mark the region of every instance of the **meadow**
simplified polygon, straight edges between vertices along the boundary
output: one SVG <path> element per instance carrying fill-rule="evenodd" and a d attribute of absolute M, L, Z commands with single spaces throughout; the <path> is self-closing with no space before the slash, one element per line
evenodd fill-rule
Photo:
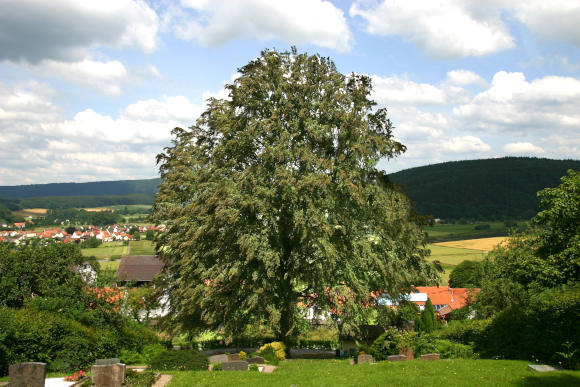
<path fill-rule="evenodd" d="M 173 377 L 169 387 L 206 386 L 322 386 L 377 386 L 381 385 L 398 386 L 558 386 L 580 385 L 580 371 L 564 371 L 548 373 L 538 373 L 527 369 L 528 361 L 493 360 L 449 359 L 430 362 L 418 360 L 391 363 L 385 361 L 374 364 L 349 365 L 348 360 L 303 360 L 283 361 L 274 373 L 266 374 L 255 372 L 209 372 L 205 371 L 171 372 Z"/>
<path fill-rule="evenodd" d="M 96 248 L 86 248 L 81 250 L 83 255 L 87 257 L 93 256 L 98 259 L 108 259 L 114 256 L 120 256 L 128 254 L 128 246 L 125 246 L 123 242 L 119 241 L 117 242 L 107 242 L 102 244 Z"/>

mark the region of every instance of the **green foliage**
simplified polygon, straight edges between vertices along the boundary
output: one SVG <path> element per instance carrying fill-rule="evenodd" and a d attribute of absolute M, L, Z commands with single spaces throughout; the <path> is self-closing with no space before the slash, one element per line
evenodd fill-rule
<path fill-rule="evenodd" d="M 421 317 L 419 321 L 418 327 L 421 332 L 430 333 L 434 331 L 438 327 L 438 323 L 436 319 L 435 312 L 434 308 L 430 299 L 428 299 L 425 305 L 424 309 L 421 313 Z"/>
<path fill-rule="evenodd" d="M 487 230 L 491 229 L 491 225 L 486 223 L 484 224 L 480 224 L 475 226 L 474 229 L 477 230 Z"/>
<path fill-rule="evenodd" d="M 14 247 L 5 243 L 0 243 L 0 306 L 21 307 L 25 301 L 33 296 L 57 298 L 65 298 L 73 303 L 83 302 L 85 298 L 82 289 L 84 285 L 82 277 L 75 271 L 85 260 L 77 246 L 69 244 L 53 244 L 45 247 L 35 246 Z"/>
<path fill-rule="evenodd" d="M 155 237 L 155 231 L 151 229 L 148 229 L 146 233 L 146 237 L 145 239 L 149 241 L 153 241 Z"/>
<path fill-rule="evenodd" d="M 41 226 L 51 226 L 65 224 L 91 225 L 100 226 L 104 226 L 119 223 L 121 219 L 120 215 L 110 210 L 96 211 L 87 211 L 83 209 L 79 210 L 75 208 L 68 208 L 64 209 L 49 209 L 43 218 L 35 220 L 35 224 Z M 99 247 L 97 246 L 87 246 L 90 247 Z"/>
<path fill-rule="evenodd" d="M 454 267 L 449 276 L 449 286 L 453 288 L 468 288 L 481 287 L 483 280 L 482 266 L 481 262 L 465 260 L 458 265 Z"/>
<path fill-rule="evenodd" d="M 264 358 L 264 359 L 268 364 L 277 365 L 279 364 L 280 360 L 276 354 L 275 350 L 271 347 L 268 347 L 263 350 L 259 351 L 258 354 Z"/>
<path fill-rule="evenodd" d="M 259 349 L 257 353 L 264 357 L 267 361 L 271 357 L 272 352 L 277 359 L 278 360 L 284 360 L 286 357 L 286 345 L 282 342 L 273 342 L 265 344 Z"/>
<path fill-rule="evenodd" d="M 392 182 L 404 185 L 406 192 L 416 205 L 418 212 L 445 219 L 453 219 L 468 218 L 487 221 L 511 219 L 530 219 L 537 212 L 539 203 L 536 192 L 547 187 L 557 187 L 559 178 L 569 169 L 580 170 L 580 160 L 556 160 L 521 157 L 502 158 L 482 160 L 469 160 L 448 162 L 404 170 L 390 175 Z"/>
<path fill-rule="evenodd" d="M 126 349 L 121 350 L 120 358 L 122 363 L 129 364 L 149 364 L 151 360 L 161 353 L 167 350 L 164 346 L 158 343 L 153 344 L 149 344 L 144 346 L 141 351 L 132 350 Z"/>
<path fill-rule="evenodd" d="M 259 371 L 259 368 L 257 364 L 253 363 L 254 364 L 250 364 L 248 369 L 249 371 L 253 371 L 255 372 Z"/>
<path fill-rule="evenodd" d="M 212 371 L 220 371 L 224 370 L 222 368 L 222 364 L 220 363 L 214 363 L 212 367 Z"/>
<path fill-rule="evenodd" d="M 190 370 L 207 370 L 209 362 L 207 358 L 198 352 L 193 350 L 167 350 L 160 353 L 156 356 L 152 358 L 149 364 L 149 368 L 153 370 L 160 370 L 164 371 L 175 370 L 183 371 Z"/>
<path fill-rule="evenodd" d="M 94 237 L 87 239 L 83 242 L 82 243 L 82 248 L 97 248 L 102 244 L 102 240 L 101 240 Z"/>
<path fill-rule="evenodd" d="M 316 309 L 331 311 L 340 330 L 356 330 L 370 312 L 364 305 L 370 302 L 370 291 L 380 289 L 395 294 L 407 291 L 416 279 L 436 280 L 436 276 L 430 264 L 425 261 L 424 236 L 408 198 L 390 183 L 386 174 L 376 167 L 378 162 L 401 154 L 406 148 L 393 138 L 392 127 L 385 109 L 374 109 L 375 103 L 369 99 L 372 88 L 370 77 L 360 75 L 343 76 L 329 59 L 304 54 L 264 51 L 259 57 L 237 71 L 241 75 L 228 86 L 230 100 L 209 99 L 208 108 L 190 129 L 173 129 L 174 143 L 158 156 L 162 181 L 152 215 L 153 222 L 167 225 L 168 232 L 159 237 L 158 250 L 162 258 L 172 261 L 170 281 L 173 322 L 186 332 L 221 327 L 227 337 L 236 337 L 250 324 L 268 323 L 278 340 L 287 341 L 300 333 L 296 323 L 300 312 L 297 305 L 306 293 L 319 295 L 310 300 Z"/>
<path fill-rule="evenodd" d="M 157 376 L 153 371 L 147 370 L 140 372 L 135 371 L 130 369 L 126 369 L 125 384 L 128 387 L 150 387 L 156 382 Z"/>
<path fill-rule="evenodd" d="M 399 354 L 400 350 L 410 346 L 411 342 L 410 337 L 411 333 L 393 328 L 390 328 L 373 342 L 370 351 L 376 361 L 386 360 L 389 355 L 394 355 Z"/>

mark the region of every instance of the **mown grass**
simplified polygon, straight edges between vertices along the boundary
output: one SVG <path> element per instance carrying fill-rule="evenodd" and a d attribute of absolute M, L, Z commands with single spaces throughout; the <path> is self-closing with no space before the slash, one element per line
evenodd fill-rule
<path fill-rule="evenodd" d="M 565 386 L 580 385 L 580 371 L 564 371 L 548 373 L 537 373 L 526 368 L 529 362 L 504 360 L 473 360 L 457 359 L 429 362 L 418 360 L 394 363 L 384 362 L 373 364 L 349 365 L 348 360 L 299 360 L 282 362 L 277 370 L 271 374 L 264 374 L 256 372 L 210 372 L 206 371 L 174 372 L 170 387 L 203 386 L 335 386 L 497 386 Z"/>
<path fill-rule="evenodd" d="M 141 240 L 139 241 L 131 241 L 130 244 L 130 253 L 128 253 L 132 256 L 139 255 L 154 255 L 155 253 L 155 249 L 154 245 L 152 241 L 145 240 Z"/>
<path fill-rule="evenodd" d="M 100 262 L 99 264 L 102 270 L 113 270 L 117 271 L 119 267 L 120 263 L 120 260 L 116 260 L 114 261 L 110 261 Z"/>
<path fill-rule="evenodd" d="M 426 259 L 429 261 L 440 261 L 442 268 L 443 266 L 444 271 L 441 275 L 441 285 L 448 285 L 449 276 L 454 267 L 465 260 L 482 261 L 488 253 L 486 251 L 442 246 L 434 244 L 430 244 L 427 246 L 431 251 L 431 255 Z"/>

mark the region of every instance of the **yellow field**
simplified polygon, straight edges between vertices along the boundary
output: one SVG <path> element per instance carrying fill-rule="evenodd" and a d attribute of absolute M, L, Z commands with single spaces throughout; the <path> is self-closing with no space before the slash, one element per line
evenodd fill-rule
<path fill-rule="evenodd" d="M 47 213 L 47 209 L 41 208 L 32 208 L 28 209 L 24 209 L 17 211 L 12 211 L 15 216 L 23 217 L 27 217 L 31 216 L 34 217 L 43 216 Z"/>
<path fill-rule="evenodd" d="M 111 211 L 113 212 L 116 210 L 112 208 L 98 207 L 100 208 L 81 208 L 84 210 L 90 212 Z"/>
<path fill-rule="evenodd" d="M 434 243 L 434 245 L 446 247 L 460 248 L 474 250 L 487 251 L 491 251 L 496 246 L 505 242 L 507 238 L 505 237 L 491 237 L 489 238 L 471 239 L 465 240 L 445 242 Z"/>

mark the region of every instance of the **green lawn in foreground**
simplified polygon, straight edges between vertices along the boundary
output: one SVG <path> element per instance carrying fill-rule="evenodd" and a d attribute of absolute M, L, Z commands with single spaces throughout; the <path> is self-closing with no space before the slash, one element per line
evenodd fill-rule
<path fill-rule="evenodd" d="M 84 256 L 94 256 L 99 259 L 100 258 L 106 258 L 110 257 L 114 255 L 119 255 L 119 256 L 127 254 L 127 246 L 123 246 L 123 242 L 106 242 L 95 248 L 88 248 L 80 250 Z"/>
<path fill-rule="evenodd" d="M 211 372 L 207 371 L 175 372 L 169 387 L 208 386 L 385 386 L 528 386 L 567 386 L 580 385 L 580 371 L 564 371 L 541 374 L 527 369 L 528 361 L 493 360 L 473 360 L 455 359 L 429 362 L 418 360 L 397 363 L 381 362 L 375 364 L 349 365 L 348 360 L 299 360 L 282 362 L 277 370 L 271 374 L 264 374 L 256 372 Z"/>
<path fill-rule="evenodd" d="M 138 241 L 131 241 L 130 244 L 130 251 L 129 255 L 135 256 L 136 255 L 154 255 L 155 253 L 155 249 L 152 241 L 145 240 L 142 240 Z"/>

